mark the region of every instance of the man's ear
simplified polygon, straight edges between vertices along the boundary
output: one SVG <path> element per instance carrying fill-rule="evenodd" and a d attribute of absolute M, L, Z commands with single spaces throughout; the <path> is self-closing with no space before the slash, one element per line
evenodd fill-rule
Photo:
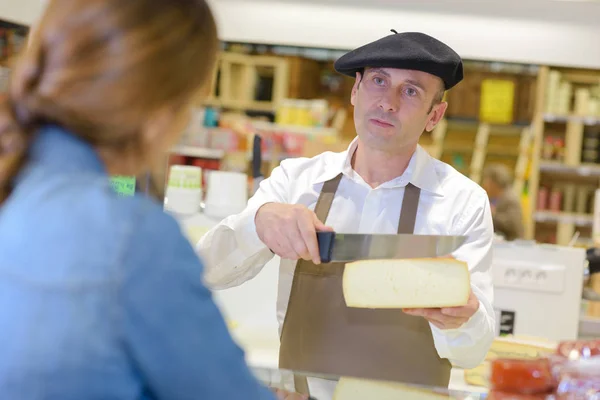
<path fill-rule="evenodd" d="M 354 107 L 357 93 L 358 90 L 362 79 L 362 76 L 360 72 L 356 72 L 356 76 L 354 85 L 352 89 L 351 96 L 351 103 Z"/>
<path fill-rule="evenodd" d="M 435 105 L 432 110 L 430 114 L 429 120 L 425 128 L 427 132 L 431 132 L 443 118 L 448 106 L 448 102 L 442 102 Z"/>

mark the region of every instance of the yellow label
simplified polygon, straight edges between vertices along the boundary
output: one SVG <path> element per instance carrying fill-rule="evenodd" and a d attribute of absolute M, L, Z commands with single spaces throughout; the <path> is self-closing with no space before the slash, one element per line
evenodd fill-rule
<path fill-rule="evenodd" d="M 484 122 L 502 124 L 509 124 L 513 122 L 513 117 L 515 90 L 515 83 L 511 81 L 494 79 L 487 79 L 482 81 L 480 103 L 480 120 Z"/>

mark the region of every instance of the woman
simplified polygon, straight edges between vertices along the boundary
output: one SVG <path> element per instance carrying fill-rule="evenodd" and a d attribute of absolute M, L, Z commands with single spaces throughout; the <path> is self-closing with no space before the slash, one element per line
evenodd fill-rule
<path fill-rule="evenodd" d="M 120 198 L 111 191 L 109 175 L 139 175 L 174 142 L 185 124 L 190 104 L 209 79 L 218 47 L 215 22 L 204 0 L 51 0 L 15 70 L 7 98 L 0 110 L 0 345 L 0 399 L 49 399 L 72 400 L 95 399 L 272 399 L 275 395 L 256 381 L 244 363 L 244 354 L 232 341 L 208 290 L 201 283 L 202 266 L 175 222 L 162 212 L 161 206 L 144 197 Z"/>

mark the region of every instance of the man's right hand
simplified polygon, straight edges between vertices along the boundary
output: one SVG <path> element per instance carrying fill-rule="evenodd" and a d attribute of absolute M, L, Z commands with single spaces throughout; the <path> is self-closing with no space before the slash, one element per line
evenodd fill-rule
<path fill-rule="evenodd" d="M 333 229 L 320 222 L 314 212 L 302 205 L 296 205 L 276 203 L 267 203 L 258 210 L 255 219 L 256 230 L 259 237 L 274 253 L 285 259 L 296 260 L 300 259 L 311 260 L 316 264 L 320 264 L 319 248 L 316 236 L 316 231 L 332 231 Z"/>

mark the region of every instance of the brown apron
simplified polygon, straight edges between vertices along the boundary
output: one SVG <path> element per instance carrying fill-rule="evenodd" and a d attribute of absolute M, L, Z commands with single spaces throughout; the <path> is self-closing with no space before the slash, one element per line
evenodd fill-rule
<path fill-rule="evenodd" d="M 282 330 L 279 363 L 280 368 L 299 372 L 395 381 L 441 387 L 447 387 L 450 379 L 451 365 L 447 360 L 439 357 L 435 347 L 429 323 L 422 317 L 409 316 L 400 310 L 382 310 L 348 308 L 345 304 L 342 288 L 344 263 L 335 263 L 316 265 L 310 261 L 300 260 L 296 265 L 288 306 Z M 406 188 L 401 210 L 398 233 L 413 233 L 421 189 L 409 183 Z M 342 176 L 341 174 L 325 183 L 315 208 L 316 216 L 325 223 Z M 296 391 L 308 394 L 306 380 L 296 379 Z"/>

